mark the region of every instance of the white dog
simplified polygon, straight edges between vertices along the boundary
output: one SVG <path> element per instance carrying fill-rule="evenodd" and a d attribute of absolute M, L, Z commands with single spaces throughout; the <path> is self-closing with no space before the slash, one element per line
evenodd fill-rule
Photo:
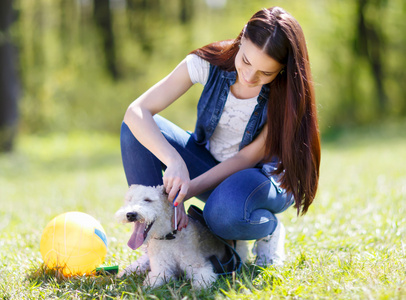
<path fill-rule="evenodd" d="M 145 271 L 149 266 L 151 271 L 147 275 L 144 282 L 144 286 L 157 287 L 172 279 L 183 275 L 192 282 L 192 286 L 196 289 L 207 288 L 216 280 L 217 276 L 209 259 L 213 254 L 221 260 L 226 252 L 224 243 L 217 238 L 203 225 L 199 221 L 189 218 L 188 226 L 178 233 L 172 229 L 172 220 L 174 208 L 167 198 L 163 186 L 153 187 L 138 185 L 132 185 L 127 192 L 125 199 L 125 205 L 117 211 L 116 215 L 121 222 L 134 222 L 134 230 L 128 243 L 129 247 L 135 250 L 143 244 L 146 245 L 148 256 L 144 255 L 133 264 L 124 270 L 120 275 L 129 274 L 138 271 Z M 248 253 L 247 243 L 239 242 L 238 246 L 240 255 Z"/>

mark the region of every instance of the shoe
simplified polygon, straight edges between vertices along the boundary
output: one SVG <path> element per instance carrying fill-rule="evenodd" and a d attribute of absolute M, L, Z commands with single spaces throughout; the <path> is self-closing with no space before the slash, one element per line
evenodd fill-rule
<path fill-rule="evenodd" d="M 253 253 L 258 256 L 256 258 L 255 264 L 259 266 L 264 267 L 271 265 L 278 266 L 282 266 L 286 258 L 284 249 L 285 239 L 286 232 L 283 224 L 278 220 L 278 223 L 273 233 L 263 238 L 257 240 L 254 245 L 253 249 Z"/>

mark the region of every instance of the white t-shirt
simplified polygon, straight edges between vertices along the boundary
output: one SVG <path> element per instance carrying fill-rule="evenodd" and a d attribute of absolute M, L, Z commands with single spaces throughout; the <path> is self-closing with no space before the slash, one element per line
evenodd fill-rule
<path fill-rule="evenodd" d="M 246 126 L 250 118 L 257 103 L 257 97 L 246 99 L 238 99 L 229 91 L 223 112 L 212 136 L 209 141 L 209 150 L 216 160 L 223 161 L 235 155 L 239 150 L 239 146 L 242 140 Z M 210 64 L 198 56 L 193 54 L 186 56 L 187 66 L 191 81 L 194 83 L 200 83 L 204 86 L 207 82 L 210 69 Z"/>

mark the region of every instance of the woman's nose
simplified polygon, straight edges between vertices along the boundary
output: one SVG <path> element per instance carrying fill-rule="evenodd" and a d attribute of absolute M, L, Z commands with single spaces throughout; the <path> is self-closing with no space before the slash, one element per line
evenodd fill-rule
<path fill-rule="evenodd" d="M 246 79 L 247 81 L 252 82 L 255 80 L 256 72 L 254 70 L 250 69 L 246 72 Z"/>

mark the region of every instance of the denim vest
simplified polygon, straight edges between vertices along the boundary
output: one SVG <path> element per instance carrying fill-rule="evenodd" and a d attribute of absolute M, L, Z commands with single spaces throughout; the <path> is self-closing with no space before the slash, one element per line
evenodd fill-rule
<path fill-rule="evenodd" d="M 203 90 L 197 106 L 197 119 L 195 129 L 193 136 L 197 144 L 208 146 L 209 140 L 218 124 L 226 102 L 230 88 L 235 83 L 237 75 L 236 71 L 229 72 L 222 70 L 216 66 L 211 65 L 207 82 Z M 269 97 L 269 86 L 263 85 L 257 100 L 257 104 L 248 122 L 241 142 L 239 146 L 239 150 L 251 143 L 259 134 L 267 120 L 267 101 Z M 261 163 L 256 166 L 268 177 L 275 187 L 278 193 L 285 193 L 286 191 L 280 185 L 280 175 L 274 175 L 273 173 L 279 163 L 278 157 L 273 157 L 272 161 L 264 164 Z M 293 203 L 293 197 L 286 206 L 286 208 Z"/>
<path fill-rule="evenodd" d="M 231 86 L 235 83 L 237 75 L 235 71 L 231 72 L 225 71 L 216 66 L 210 65 L 209 76 L 198 103 L 197 108 L 197 120 L 194 133 L 193 133 L 195 141 L 199 144 L 207 144 L 215 129 L 218 124 L 226 102 Z M 241 142 L 239 146 L 239 150 L 252 142 L 258 135 L 266 122 L 267 117 L 266 106 L 269 95 L 269 87 L 264 84 L 257 99 L 257 104 L 248 122 Z"/>

